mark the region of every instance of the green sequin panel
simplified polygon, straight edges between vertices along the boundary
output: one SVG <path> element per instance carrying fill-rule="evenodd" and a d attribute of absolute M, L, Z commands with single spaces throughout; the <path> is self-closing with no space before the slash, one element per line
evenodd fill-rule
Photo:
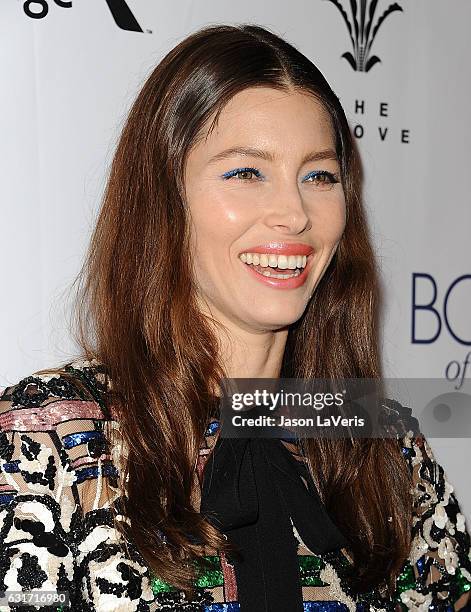
<path fill-rule="evenodd" d="M 464 577 L 459 568 L 457 568 L 456 575 L 456 580 L 459 586 L 459 590 L 460 596 L 464 593 L 465 593 L 471 590 L 471 583 Z"/>
<path fill-rule="evenodd" d="M 213 588 L 223 586 L 224 580 L 219 556 L 203 556 L 205 563 L 202 567 L 202 572 L 196 582 L 196 586 L 203 588 Z"/>
<path fill-rule="evenodd" d="M 397 600 L 401 603 L 400 594 L 404 591 L 413 588 L 416 582 L 416 580 L 413 568 L 410 563 L 407 562 L 404 566 L 401 572 L 398 576 L 396 580 L 396 594 L 398 595 Z"/>
<path fill-rule="evenodd" d="M 408 608 L 401 600 L 400 595 L 403 591 L 414 588 L 416 584 L 416 580 L 413 568 L 409 563 L 406 564 L 397 579 L 396 584 L 395 600 L 401 605 L 401 609 L 406 612 Z M 459 568 L 457 568 L 455 578 L 456 582 L 459 586 L 459 596 L 471 590 L 471 583 L 464 577 Z"/>
<path fill-rule="evenodd" d="M 212 588 L 222 586 L 224 582 L 222 569 L 221 568 L 219 556 L 205 556 L 201 565 L 200 575 L 195 582 L 195 586 L 202 588 Z M 170 585 L 166 582 L 158 578 L 151 574 L 151 587 L 154 595 L 167 592 L 175 591 L 175 588 Z"/>
<path fill-rule="evenodd" d="M 393 598 L 397 603 L 400 607 L 403 612 L 407 612 L 408 608 L 402 601 L 400 595 L 402 592 L 411 589 L 415 586 L 416 580 L 413 567 L 409 562 L 406 562 L 401 572 L 398 576 L 396 580 L 396 589 Z"/>
<path fill-rule="evenodd" d="M 320 579 L 320 571 L 326 566 L 323 560 L 317 556 L 313 555 L 298 555 L 300 574 L 301 582 L 302 586 L 318 587 L 327 586 L 329 585 Z"/>
<path fill-rule="evenodd" d="M 166 582 L 158 578 L 157 579 L 152 573 L 150 582 L 153 593 L 155 595 L 162 593 L 173 591 L 176 590 Z"/>

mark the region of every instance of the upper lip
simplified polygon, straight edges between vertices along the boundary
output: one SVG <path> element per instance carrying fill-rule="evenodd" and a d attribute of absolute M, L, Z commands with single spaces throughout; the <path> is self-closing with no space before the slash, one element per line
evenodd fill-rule
<path fill-rule="evenodd" d="M 309 256 L 314 250 L 312 246 L 304 243 L 291 243 L 279 241 L 273 241 L 250 247 L 248 247 L 240 252 L 239 255 L 242 253 L 262 253 L 273 254 L 296 255 L 304 255 Z"/>

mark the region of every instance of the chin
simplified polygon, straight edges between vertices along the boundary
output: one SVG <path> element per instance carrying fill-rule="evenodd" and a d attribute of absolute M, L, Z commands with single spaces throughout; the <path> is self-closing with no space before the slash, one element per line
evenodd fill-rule
<path fill-rule="evenodd" d="M 255 320 L 252 316 L 247 322 L 258 329 L 274 330 L 283 328 L 291 325 L 294 323 L 303 315 L 305 308 L 301 307 L 291 309 L 287 312 L 287 308 L 271 309 L 266 309 L 262 308 L 258 309 L 258 316 Z"/>

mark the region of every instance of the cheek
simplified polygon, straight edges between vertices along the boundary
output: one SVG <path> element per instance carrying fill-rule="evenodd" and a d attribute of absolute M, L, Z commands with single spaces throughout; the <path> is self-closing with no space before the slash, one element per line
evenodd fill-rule
<path fill-rule="evenodd" d="M 197 243 L 197 248 L 202 250 L 201 240 L 205 241 L 204 249 L 224 248 L 228 254 L 232 243 L 244 234 L 253 224 L 255 218 L 253 206 L 241 201 L 228 191 L 226 194 L 219 189 L 211 189 L 210 185 L 205 189 L 200 189 L 192 194 L 188 201 L 192 222 L 192 227 Z"/>
<path fill-rule="evenodd" d="M 337 243 L 340 239 L 344 231 L 346 223 L 346 207 L 344 197 L 340 197 L 323 203 L 323 205 L 317 209 L 313 219 L 313 228 L 315 233 L 318 232 L 325 244 Z"/>

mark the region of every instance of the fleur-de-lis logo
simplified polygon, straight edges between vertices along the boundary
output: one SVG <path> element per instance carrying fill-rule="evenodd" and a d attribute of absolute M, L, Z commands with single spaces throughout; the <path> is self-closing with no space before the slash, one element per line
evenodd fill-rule
<path fill-rule="evenodd" d="M 381 62 L 380 58 L 375 55 L 371 55 L 371 49 L 376 36 L 381 26 L 389 15 L 397 11 L 403 11 L 402 7 L 396 2 L 390 5 L 375 22 L 375 15 L 378 3 L 378 0 L 360 0 L 359 4 L 356 0 L 350 0 L 350 4 L 351 20 L 350 20 L 346 10 L 339 0 L 327 0 L 337 7 L 343 18 L 348 30 L 354 53 L 346 52 L 341 56 L 347 60 L 355 71 L 368 72 L 376 63 Z"/>

